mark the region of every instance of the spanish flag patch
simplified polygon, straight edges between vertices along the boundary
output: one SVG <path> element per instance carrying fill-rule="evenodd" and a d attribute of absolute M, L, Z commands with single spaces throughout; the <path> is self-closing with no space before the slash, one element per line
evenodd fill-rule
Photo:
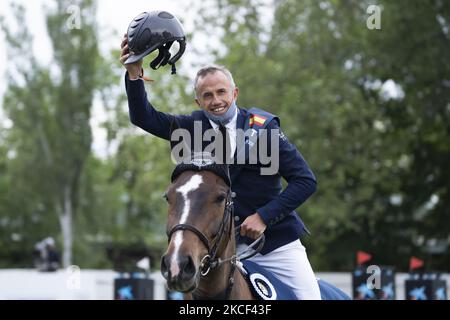
<path fill-rule="evenodd" d="M 254 124 L 259 126 L 263 126 L 264 124 L 267 119 L 268 118 L 257 115 L 253 115 L 250 120 L 250 125 L 252 126 Z"/>

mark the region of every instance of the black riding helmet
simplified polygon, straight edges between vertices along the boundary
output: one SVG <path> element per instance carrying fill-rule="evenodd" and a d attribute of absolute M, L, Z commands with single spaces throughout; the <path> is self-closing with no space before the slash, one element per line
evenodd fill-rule
<path fill-rule="evenodd" d="M 168 64 L 172 66 L 172 74 L 176 74 L 175 62 L 181 57 L 185 50 L 186 42 L 186 38 L 181 24 L 175 16 L 165 11 L 154 11 L 142 13 L 133 19 L 128 28 L 127 35 L 130 54 L 129 58 L 125 62 L 125 64 L 133 63 L 143 58 L 157 49 L 159 49 L 159 55 L 150 63 L 150 67 L 155 70 L 162 66 Z M 171 58 L 170 48 L 175 41 L 179 42 L 179 51 Z"/>

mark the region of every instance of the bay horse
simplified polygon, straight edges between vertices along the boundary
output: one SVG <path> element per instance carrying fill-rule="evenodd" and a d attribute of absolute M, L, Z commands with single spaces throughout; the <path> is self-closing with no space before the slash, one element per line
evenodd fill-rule
<path fill-rule="evenodd" d="M 211 163 L 206 165 L 180 164 L 176 167 L 172 175 L 172 182 L 165 194 L 168 205 L 167 233 L 169 242 L 167 250 L 161 261 L 161 271 L 169 289 L 185 293 L 185 299 L 251 300 L 253 296 L 242 274 L 236 266 L 236 245 L 234 233 L 233 197 L 231 190 L 227 165 Z"/>
<path fill-rule="evenodd" d="M 169 290 L 183 292 L 185 299 L 206 300 L 210 299 L 223 300 L 251 300 L 255 299 L 251 290 L 238 265 L 235 236 L 233 205 L 233 196 L 228 168 L 227 164 L 219 164 L 203 159 L 199 162 L 194 160 L 189 163 L 182 163 L 176 166 L 171 178 L 172 182 L 165 193 L 165 197 L 168 203 L 168 218 L 166 228 L 169 244 L 166 252 L 161 259 L 161 272 L 167 283 Z M 323 300 L 350 300 L 349 296 L 336 287 L 323 280 L 318 279 L 318 283 Z M 260 241 L 259 246 L 253 253 L 245 255 L 242 260 L 250 257 L 257 253 L 264 243 L 264 234 L 249 247 Z"/>

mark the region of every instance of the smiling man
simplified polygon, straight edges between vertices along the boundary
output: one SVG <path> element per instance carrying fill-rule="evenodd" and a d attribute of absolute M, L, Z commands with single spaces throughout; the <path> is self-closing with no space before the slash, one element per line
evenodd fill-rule
<path fill-rule="evenodd" d="M 294 210 L 309 198 L 316 190 L 316 179 L 298 150 L 280 130 L 278 117 L 260 109 L 254 108 L 247 110 L 236 105 L 239 91 L 230 72 L 224 67 L 212 65 L 200 69 L 196 75 L 194 84 L 195 100 L 201 110 L 194 111 L 189 115 L 174 115 L 157 111 L 148 100 L 142 77 L 142 60 L 126 64 L 129 54 L 126 35 L 122 42 L 120 60 L 127 70 L 125 81 L 129 107 L 130 119 L 133 124 L 154 135 L 167 140 L 171 140 L 171 125 L 175 121 L 195 139 L 205 135 L 194 135 L 194 128 L 201 128 L 202 133 L 210 129 L 222 132 L 229 136 L 228 157 L 232 160 L 229 167 L 233 190 L 236 194 L 234 201 L 236 222 L 241 228 L 238 244 L 244 246 L 264 233 L 266 241 L 260 253 L 250 259 L 271 271 L 291 288 L 299 299 L 321 299 L 319 288 L 304 247 L 298 238 L 308 233 L 305 225 Z M 238 134 L 242 130 L 250 133 L 251 138 L 256 138 L 265 142 L 267 149 L 279 160 L 279 167 L 274 174 L 262 174 L 261 168 L 265 165 L 258 155 L 255 163 L 237 161 L 242 154 L 242 159 L 247 160 L 255 145 L 248 136 Z M 282 176 L 289 184 L 283 191 L 281 181 Z M 211 141 L 193 141 L 204 147 Z M 275 138 L 277 147 L 272 150 L 273 140 Z M 269 138 L 263 139 L 263 133 L 268 133 Z"/>
<path fill-rule="evenodd" d="M 198 72 L 194 83 L 194 87 L 196 98 L 195 100 L 199 107 L 203 110 L 206 117 L 214 123 L 229 123 L 237 114 L 237 109 L 236 102 L 239 91 L 235 84 L 231 74 L 224 68 L 215 68 L 213 66 L 209 67 L 203 68 Z"/>

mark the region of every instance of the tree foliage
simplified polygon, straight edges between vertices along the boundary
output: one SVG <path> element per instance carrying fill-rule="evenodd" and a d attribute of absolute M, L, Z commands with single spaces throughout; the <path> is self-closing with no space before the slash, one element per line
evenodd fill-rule
<path fill-rule="evenodd" d="M 73 219 L 79 208 L 80 179 L 83 173 L 86 161 L 90 153 L 92 138 L 89 120 L 94 91 L 97 84 L 96 75 L 98 56 L 95 28 L 95 4 L 90 0 L 73 2 L 59 0 L 54 9 L 49 9 L 47 16 L 48 33 L 53 47 L 53 59 L 50 67 L 40 66 L 33 54 L 32 46 L 33 40 L 24 22 L 24 8 L 14 5 L 15 20 L 19 27 L 17 31 L 10 30 L 6 23 L 2 24 L 12 56 L 16 57 L 14 66 L 17 72 L 11 75 L 4 99 L 4 108 L 7 115 L 14 125 L 9 135 L 10 145 L 17 156 L 11 167 L 11 178 L 17 185 L 14 193 L 22 199 L 16 204 L 20 207 L 13 212 L 13 220 L 29 216 L 46 226 L 44 230 L 54 235 L 55 231 L 51 226 L 57 221 L 60 227 L 63 247 L 63 262 L 66 266 L 72 263 L 73 227 Z M 66 24 L 69 16 L 66 10 L 69 4 L 78 6 L 85 17 L 82 28 L 71 28 Z M 37 235 L 34 231 L 33 238 Z"/>
<path fill-rule="evenodd" d="M 199 26 L 224 30 L 222 39 L 225 49 L 216 53 L 217 60 L 230 68 L 241 91 L 239 106 L 259 106 L 279 115 L 283 129 L 304 155 L 318 179 L 318 192 L 298 210 L 314 234 L 304 240 L 308 246 L 313 266 L 320 270 L 350 269 L 354 263 L 354 255 L 357 250 L 365 250 L 372 253 L 378 263 L 390 264 L 405 270 L 410 255 L 421 255 L 428 259 L 430 268 L 447 269 L 449 236 L 447 203 L 449 199 L 448 174 L 444 162 L 448 157 L 449 129 L 448 85 L 449 69 L 445 61 L 449 48 L 449 7 L 445 1 L 414 2 L 398 1 L 381 1 L 381 30 L 371 30 L 366 25 L 369 1 L 273 1 L 273 23 L 269 25 L 262 2 L 249 0 L 234 1 L 214 1 L 218 9 L 215 13 L 205 12 L 199 20 Z"/>

